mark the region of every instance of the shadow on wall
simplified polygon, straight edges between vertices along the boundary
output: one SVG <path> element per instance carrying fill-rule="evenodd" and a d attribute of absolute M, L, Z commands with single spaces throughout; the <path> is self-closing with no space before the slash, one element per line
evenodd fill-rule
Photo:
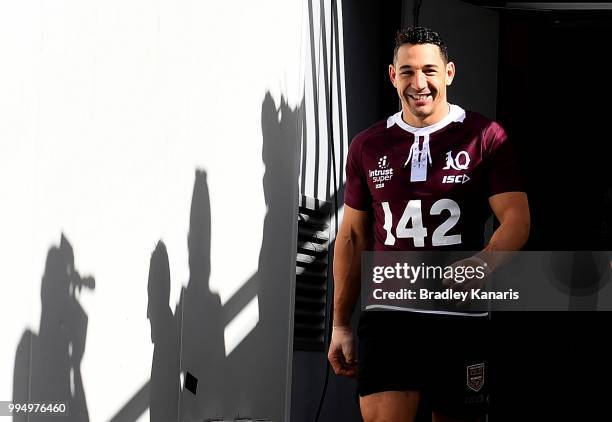
<path fill-rule="evenodd" d="M 249 416 L 283 422 L 287 392 L 289 353 L 292 347 L 289 331 L 293 321 L 289 319 L 292 275 L 295 270 L 295 240 L 292 235 L 295 226 L 298 188 L 298 157 L 302 106 L 292 110 L 284 99 L 277 109 L 269 92 L 262 103 L 262 157 L 265 167 L 263 186 L 267 211 L 264 223 L 258 270 L 222 308 L 219 296 L 210 290 L 211 222 L 210 201 L 206 171 L 196 170 L 192 199 L 188 240 L 190 276 L 187 287 L 182 290 L 179 303 L 173 315 L 168 305 L 170 280 L 168 256 L 164 243 L 160 241 L 151 256 L 148 286 L 149 301 L 147 310 L 154 350 L 150 379 L 110 421 L 132 421 L 137 419 L 149 404 L 151 422 L 191 421 L 211 418 Z M 258 302 L 259 316 L 257 325 L 234 350 L 225 351 L 224 328 L 255 298 Z M 240 265 L 241 239 L 236 237 L 236 251 L 226 251 L 235 255 L 236 265 Z M 244 204 L 245 218 L 236 225 L 249 223 L 248 204 Z M 231 235 L 238 236 L 240 230 L 233 230 Z"/>
<path fill-rule="evenodd" d="M 180 368 L 180 314 L 174 316 L 169 306 L 170 286 L 170 270 L 168 256 L 165 244 L 159 241 L 151 257 L 148 284 L 148 298 L 147 317 L 150 321 L 151 331 L 151 338 L 154 348 L 149 386 L 150 422 L 169 422 L 178 420 L 178 403 L 180 388 L 179 372 Z"/>
<path fill-rule="evenodd" d="M 202 420 L 204 415 L 221 414 L 222 392 L 220 386 L 225 378 L 224 369 L 225 352 L 223 337 L 223 325 L 220 298 L 209 290 L 211 229 L 210 202 L 206 171 L 196 170 L 192 197 L 188 238 L 188 248 L 190 275 L 187 287 L 182 289 L 179 302 L 173 314 L 169 306 L 170 284 L 170 268 L 167 250 L 163 242 L 159 241 L 151 256 L 148 283 L 148 300 L 147 315 L 151 328 L 151 340 L 154 345 L 150 381 L 140 388 L 114 416 L 110 422 L 136 421 L 149 408 L 150 422 L 164 422 Z"/>
<path fill-rule="evenodd" d="M 74 267 L 74 255 L 72 247 L 64 235 L 62 234 L 59 247 L 53 246 L 48 252 L 45 269 L 41 285 L 41 317 L 38 335 L 28 330 L 23 335 L 16 351 L 13 385 L 13 402 L 19 403 L 30 402 L 62 402 L 67 404 L 69 415 L 61 420 L 85 422 L 89 419 L 80 366 L 85 349 L 88 318 L 78 299 L 82 288 L 95 289 L 95 280 L 91 277 L 81 277 Z M 48 415 L 32 413 L 28 416 L 24 415 L 14 416 L 13 421 L 40 421 L 48 419 Z"/>
<path fill-rule="evenodd" d="M 182 421 L 214 417 L 234 417 L 247 416 L 284 421 L 284 404 L 286 400 L 288 353 L 291 347 L 289 338 L 290 278 L 294 270 L 295 246 L 292 237 L 297 199 L 297 159 L 300 129 L 298 118 L 301 109 L 291 109 L 284 99 L 277 109 L 269 92 L 262 103 L 262 158 L 265 165 L 263 185 L 267 211 L 265 218 L 258 270 L 222 308 L 218 296 L 210 292 L 208 283 L 210 271 L 210 208 L 205 174 L 200 171 L 196 177 L 191 216 L 189 250 L 191 274 L 189 284 L 181 297 L 181 304 L 175 315 L 183 314 L 182 349 L 182 369 L 186 384 L 193 388 L 183 388 L 181 399 Z M 258 304 L 259 318 L 256 326 L 234 350 L 225 351 L 224 328 L 255 298 Z M 240 265 L 240 239 L 237 237 L 235 254 L 236 265 Z M 250 217 L 245 213 L 245 221 L 236 224 L 246 224 Z M 244 204 L 244 211 L 248 213 L 248 204 Z M 232 235 L 239 235 L 239 230 L 234 230 Z"/>
<path fill-rule="evenodd" d="M 261 115 L 263 140 L 262 157 L 265 168 L 263 183 L 264 194 L 267 210 L 264 221 L 262 244 L 260 249 L 258 271 L 224 306 L 225 325 L 229 323 L 253 298 L 257 297 L 259 312 L 258 324 L 227 358 L 226 365 L 228 378 L 226 384 L 227 410 L 232 412 L 229 416 L 243 416 L 281 421 L 285 419 L 284 411 L 287 396 L 289 353 L 292 348 L 289 332 L 293 321 L 289 319 L 292 293 L 290 280 L 295 271 L 296 244 L 293 234 L 295 230 L 298 193 L 298 158 L 302 125 L 301 114 L 304 104 L 292 109 L 283 97 L 278 108 L 268 92 L 263 102 Z M 238 249 L 236 255 L 237 264 L 240 257 Z"/>
<path fill-rule="evenodd" d="M 220 299 L 218 295 L 211 292 L 209 284 L 210 272 L 211 220 L 209 193 L 205 171 L 196 171 L 195 182 L 192 199 L 188 240 L 190 277 L 187 287 L 182 290 L 180 302 L 175 313 L 177 317 L 182 318 L 181 372 L 185 378 L 185 387 L 182 391 L 180 401 L 181 420 L 189 421 L 218 415 L 222 413 L 223 391 L 220 387 L 226 378 L 225 362 L 225 351 L 223 335 L 224 326 Z"/>
<path fill-rule="evenodd" d="M 159 242 L 151 258 L 148 287 L 149 301 L 147 316 L 151 324 L 151 333 L 154 350 L 150 382 L 134 395 L 112 421 L 136 420 L 143 412 L 144 397 L 148 396 L 151 421 L 189 421 L 207 418 L 249 416 L 267 418 L 277 421 L 284 421 L 284 405 L 286 400 L 288 353 L 291 347 L 289 333 L 291 322 L 288 317 L 291 291 L 289 282 L 294 270 L 295 242 L 291 235 L 295 224 L 295 209 L 297 202 L 298 156 L 301 108 L 291 109 L 284 99 L 277 109 L 271 95 L 267 94 L 262 105 L 262 158 L 265 165 L 263 185 L 267 211 L 264 223 L 258 270 L 222 308 L 219 296 L 210 290 L 211 214 L 206 171 L 196 170 L 191 207 L 188 241 L 190 277 L 187 287 L 181 292 L 180 301 L 173 315 L 168 306 L 170 275 L 167 251 L 163 242 Z M 255 298 L 258 302 L 259 316 L 257 325 L 233 351 L 225 351 L 224 328 Z M 235 258 L 238 266 L 240 258 L 240 239 L 236 238 Z M 176 386 L 181 373 L 183 387 Z M 245 213 L 245 221 L 236 224 L 245 224 L 250 216 Z M 244 211 L 248 213 L 248 204 L 244 204 Z"/>

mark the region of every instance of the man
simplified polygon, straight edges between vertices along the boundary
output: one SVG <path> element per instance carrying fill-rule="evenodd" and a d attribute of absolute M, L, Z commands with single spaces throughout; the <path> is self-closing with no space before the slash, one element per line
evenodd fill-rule
<path fill-rule="evenodd" d="M 401 311 L 363 312 L 360 319 L 358 361 L 350 325 L 352 311 L 359 295 L 361 252 L 372 242 L 375 251 L 410 250 L 482 250 L 479 259 L 488 260 L 487 252 L 517 250 L 527 241 L 530 223 L 527 198 L 517 171 L 514 153 L 503 129 L 496 123 L 447 102 L 446 90 L 455 77 L 455 64 L 449 61 L 446 46 L 437 33 L 423 27 L 413 27 L 397 33 L 393 63 L 389 67 L 389 76 L 401 101 L 401 111 L 357 135 L 350 146 L 347 161 L 344 218 L 335 242 L 334 275 L 335 286 L 333 331 L 328 357 L 336 374 L 357 377 L 361 411 L 365 421 L 414 421 L 419 403 L 425 400 L 432 411 L 432 421 L 479 421 L 487 411 L 488 365 L 486 342 L 487 317 L 448 312 L 437 314 Z M 500 224 L 484 248 L 484 224 L 492 209 Z M 473 370 L 483 376 L 479 385 L 470 385 L 469 379 Z"/>

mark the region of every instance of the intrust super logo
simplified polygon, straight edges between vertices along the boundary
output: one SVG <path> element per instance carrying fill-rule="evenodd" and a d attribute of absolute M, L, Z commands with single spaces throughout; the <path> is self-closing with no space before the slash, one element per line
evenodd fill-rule
<path fill-rule="evenodd" d="M 393 169 L 389 167 L 389 161 L 386 155 L 378 159 L 378 168 L 374 170 L 369 170 L 369 176 L 374 184 L 376 189 L 384 187 L 386 181 L 391 181 L 393 174 Z"/>

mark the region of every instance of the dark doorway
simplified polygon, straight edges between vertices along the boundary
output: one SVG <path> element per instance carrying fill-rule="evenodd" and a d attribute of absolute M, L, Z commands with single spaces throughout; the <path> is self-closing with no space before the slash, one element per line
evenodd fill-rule
<path fill-rule="evenodd" d="M 608 11 L 506 11 L 500 14 L 499 76 L 498 83 L 498 120 L 518 145 L 527 182 L 533 228 L 526 250 L 612 250 L 612 157 L 609 104 L 612 94 L 607 58 L 612 44 L 612 14 Z M 604 332 L 608 330 L 611 316 L 606 312 L 518 312 L 494 315 L 496 362 L 490 421 L 515 420 L 597 420 L 605 410 L 604 391 L 595 386 L 607 382 L 612 372 L 612 363 L 604 353 Z"/>
<path fill-rule="evenodd" d="M 541 250 L 609 250 L 612 243 L 612 157 L 609 103 L 612 96 L 612 85 L 609 78 L 610 71 L 606 64 L 612 42 L 612 14 L 608 11 L 568 11 L 562 12 L 516 11 L 501 14 L 500 26 L 498 119 L 519 145 L 527 179 L 532 215 L 532 230 L 528 249 Z"/>

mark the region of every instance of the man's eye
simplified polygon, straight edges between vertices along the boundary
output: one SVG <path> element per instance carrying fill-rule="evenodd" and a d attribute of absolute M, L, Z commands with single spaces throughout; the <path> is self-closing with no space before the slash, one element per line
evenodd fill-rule
<path fill-rule="evenodd" d="M 434 70 L 429 70 L 424 73 L 427 75 L 435 75 L 436 73 L 436 71 Z"/>

